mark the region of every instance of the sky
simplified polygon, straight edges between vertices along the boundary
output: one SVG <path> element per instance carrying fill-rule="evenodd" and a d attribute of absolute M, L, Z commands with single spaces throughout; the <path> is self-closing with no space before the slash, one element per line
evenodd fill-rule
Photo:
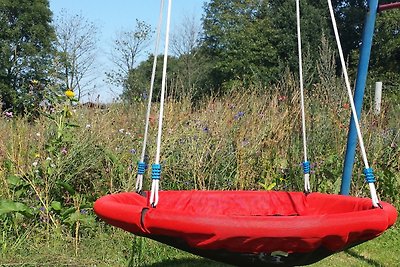
<path fill-rule="evenodd" d="M 101 102 L 110 102 L 120 94 L 122 89 L 111 86 L 104 81 L 105 77 L 104 73 L 111 70 L 113 66 L 109 59 L 109 54 L 112 48 L 112 41 L 116 38 L 118 32 L 135 29 L 136 19 L 143 21 L 151 25 L 154 31 L 157 24 L 160 7 L 160 0 L 102 0 L 50 0 L 50 7 L 54 17 L 58 16 L 61 10 L 65 10 L 69 14 L 73 15 L 77 14 L 81 15 L 89 21 L 94 23 L 97 27 L 99 31 L 99 38 L 97 55 L 95 65 L 96 63 L 96 77 L 98 77 L 92 86 L 93 93 L 83 101 L 94 101 L 99 94 Z M 174 28 L 178 28 L 182 23 L 184 17 L 196 17 L 200 22 L 203 11 L 203 4 L 208 0 L 172 0 L 171 21 L 171 32 L 174 33 Z M 160 47 L 160 51 L 164 51 L 164 47 Z M 165 1 L 165 8 L 169 2 Z M 166 17 L 166 8 L 165 9 L 164 17 Z M 153 46 L 151 46 L 149 50 L 153 50 Z"/>

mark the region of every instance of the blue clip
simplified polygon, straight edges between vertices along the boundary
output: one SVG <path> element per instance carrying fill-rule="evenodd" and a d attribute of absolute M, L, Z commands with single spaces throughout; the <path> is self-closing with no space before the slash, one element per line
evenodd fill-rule
<path fill-rule="evenodd" d="M 303 169 L 304 174 L 309 174 L 310 172 L 310 162 L 308 161 L 306 161 L 302 163 Z"/>
<path fill-rule="evenodd" d="M 363 172 L 365 175 L 366 176 L 365 179 L 367 183 L 374 183 L 376 181 L 374 176 L 373 169 L 371 168 L 365 168 Z"/>
<path fill-rule="evenodd" d="M 155 180 L 160 180 L 161 174 L 161 165 L 159 164 L 152 164 L 152 179 Z"/>
<path fill-rule="evenodd" d="M 144 174 L 146 169 L 147 169 L 147 164 L 144 162 L 138 162 L 138 173 L 139 175 L 143 175 Z"/>

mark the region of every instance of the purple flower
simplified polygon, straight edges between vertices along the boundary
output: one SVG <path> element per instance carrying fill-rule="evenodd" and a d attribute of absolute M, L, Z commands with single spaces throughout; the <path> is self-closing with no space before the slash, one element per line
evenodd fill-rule
<path fill-rule="evenodd" d="M 10 112 L 7 111 L 4 113 L 7 118 L 13 118 L 13 112 L 9 111 Z"/>
<path fill-rule="evenodd" d="M 136 150 L 135 149 L 131 149 L 130 152 L 132 154 L 136 154 Z"/>
<path fill-rule="evenodd" d="M 241 111 L 239 111 L 234 117 L 235 120 L 237 120 L 244 116 L 245 113 Z"/>
<path fill-rule="evenodd" d="M 208 133 L 209 131 L 208 127 L 206 126 L 204 127 L 203 128 L 203 132 Z"/>
<path fill-rule="evenodd" d="M 83 210 L 80 210 L 80 213 L 84 215 L 87 215 L 88 213 L 89 212 L 85 209 L 81 209 Z"/>
<path fill-rule="evenodd" d="M 316 162 L 314 162 L 310 164 L 310 168 L 313 169 L 317 167 L 318 163 Z"/>

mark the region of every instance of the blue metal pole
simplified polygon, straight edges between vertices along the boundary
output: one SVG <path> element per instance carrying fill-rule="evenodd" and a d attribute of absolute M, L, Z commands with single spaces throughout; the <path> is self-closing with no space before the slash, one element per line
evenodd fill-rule
<path fill-rule="evenodd" d="M 354 100 L 357 114 L 359 119 L 361 118 L 361 113 L 368 72 L 368 69 L 371 51 L 378 5 L 378 0 L 368 0 L 368 6 L 369 8 L 365 19 L 364 28 L 362 39 L 362 44 L 360 50 L 360 56 L 357 73 L 356 85 L 354 95 Z M 347 195 L 349 194 L 355 156 L 357 141 L 357 134 L 353 116 L 351 116 L 350 124 L 347 141 L 347 145 L 345 158 L 342 179 L 340 194 Z"/>

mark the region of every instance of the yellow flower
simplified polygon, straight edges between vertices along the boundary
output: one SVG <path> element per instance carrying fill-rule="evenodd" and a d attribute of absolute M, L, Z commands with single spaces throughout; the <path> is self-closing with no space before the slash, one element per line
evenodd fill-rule
<path fill-rule="evenodd" d="M 39 83 L 39 81 L 34 79 L 34 80 L 31 81 L 33 85 L 38 85 Z"/>
<path fill-rule="evenodd" d="M 67 90 L 66 89 L 65 94 L 68 98 L 72 98 L 76 95 L 75 94 L 72 90 Z"/>

